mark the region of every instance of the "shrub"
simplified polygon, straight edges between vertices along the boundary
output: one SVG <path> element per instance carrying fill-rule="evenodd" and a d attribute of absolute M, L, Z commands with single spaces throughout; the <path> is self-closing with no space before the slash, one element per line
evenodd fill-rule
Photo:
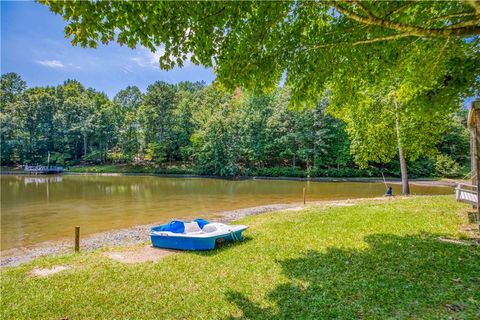
<path fill-rule="evenodd" d="M 306 172 L 302 170 L 296 168 L 288 167 L 273 167 L 269 168 L 259 168 L 249 173 L 252 175 L 271 177 L 304 177 L 306 176 Z"/>
<path fill-rule="evenodd" d="M 145 151 L 145 155 L 144 159 L 147 161 L 151 161 L 151 162 L 159 164 L 165 162 L 166 158 L 166 150 L 165 145 L 158 143 L 149 143 Z"/>
<path fill-rule="evenodd" d="M 460 172 L 460 168 L 459 164 L 448 156 L 447 155 L 439 154 L 435 159 L 434 167 L 435 171 L 436 174 L 443 177 L 455 177 L 459 176 Z"/>
<path fill-rule="evenodd" d="M 65 165 L 66 161 L 70 156 L 68 153 L 52 152 L 51 155 L 50 160 L 52 164 L 61 165 Z"/>
<path fill-rule="evenodd" d="M 87 154 L 83 159 L 88 162 L 91 163 L 100 164 L 102 161 L 102 153 L 98 150 L 94 150 Z"/>

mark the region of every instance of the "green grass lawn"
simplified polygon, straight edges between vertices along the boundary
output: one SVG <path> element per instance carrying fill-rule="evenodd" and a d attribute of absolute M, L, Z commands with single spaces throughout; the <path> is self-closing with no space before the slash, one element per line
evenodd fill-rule
<path fill-rule="evenodd" d="M 466 215 L 469 206 L 456 203 L 452 196 L 431 196 L 386 201 L 372 200 L 352 206 L 325 207 L 312 207 L 300 212 L 292 211 L 259 215 L 238 221 L 250 225 L 244 242 L 225 246 L 212 252 L 196 253 L 184 253 L 167 257 L 156 263 L 126 264 L 112 261 L 97 252 L 46 258 L 15 268 L 3 269 L 1 275 L 1 311 L 2 319 L 128 319 L 230 319 L 239 318 L 264 319 L 480 319 L 480 247 L 473 245 L 464 245 L 440 241 L 439 237 L 466 238 L 460 227 L 468 222 Z M 45 278 L 33 278 L 27 274 L 34 267 L 49 267 L 60 264 L 73 266 L 70 270 Z"/>

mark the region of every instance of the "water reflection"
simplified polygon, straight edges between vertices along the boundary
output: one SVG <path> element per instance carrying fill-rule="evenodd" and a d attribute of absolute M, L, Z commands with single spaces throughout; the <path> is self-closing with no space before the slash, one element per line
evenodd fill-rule
<path fill-rule="evenodd" d="M 39 242 L 72 236 L 74 225 L 81 225 L 83 234 L 99 232 L 141 224 L 163 222 L 171 218 L 178 217 L 190 218 L 223 211 L 275 203 L 301 202 L 302 198 L 302 189 L 306 186 L 308 200 L 331 200 L 379 196 L 386 192 L 382 183 L 336 183 L 260 180 L 231 181 L 216 179 L 144 177 L 138 176 L 1 176 L 1 250 L 26 246 Z M 451 193 L 451 188 L 427 187 L 414 186 L 411 191 L 418 194 L 440 194 Z M 400 187 L 394 185 L 394 193 L 400 193 Z"/>
<path fill-rule="evenodd" d="M 28 177 L 24 177 L 23 180 L 25 185 L 30 184 L 36 184 L 34 185 L 49 183 L 55 183 L 62 182 L 63 180 L 63 176 L 59 175 L 55 176 L 42 176 Z"/>

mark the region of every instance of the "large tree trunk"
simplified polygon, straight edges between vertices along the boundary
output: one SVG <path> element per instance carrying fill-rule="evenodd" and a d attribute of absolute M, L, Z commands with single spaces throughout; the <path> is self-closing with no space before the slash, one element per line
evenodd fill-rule
<path fill-rule="evenodd" d="M 480 177 L 479 173 L 480 169 L 480 111 L 477 101 L 474 106 L 475 127 L 476 133 L 475 131 L 476 142 L 475 140 L 476 162 L 476 171 L 475 175 L 477 195 L 477 218 L 478 230 L 480 234 Z"/>
<path fill-rule="evenodd" d="M 396 123 L 396 131 L 398 150 L 400 166 L 401 171 L 402 189 L 402 195 L 408 195 L 410 194 L 408 178 L 407 167 L 406 161 L 402 144 L 401 139 L 401 132 L 400 125 L 401 123 L 399 110 L 395 95 L 394 96 L 395 111 Z"/>
<path fill-rule="evenodd" d="M 476 146 L 477 142 L 476 128 L 477 127 L 473 126 L 470 129 L 470 143 L 471 165 L 471 177 L 472 185 L 476 186 L 478 181 L 477 182 L 478 168 L 478 155 Z M 480 230 L 480 212 L 479 214 L 479 232 Z M 473 209 L 477 209 L 477 205 L 473 205 Z M 474 110 L 473 108 L 472 106 L 472 110 Z"/>

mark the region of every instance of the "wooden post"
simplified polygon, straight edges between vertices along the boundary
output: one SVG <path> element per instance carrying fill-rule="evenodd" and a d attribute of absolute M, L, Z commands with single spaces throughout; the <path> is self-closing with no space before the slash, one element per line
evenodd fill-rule
<path fill-rule="evenodd" d="M 81 227 L 77 226 L 75 228 L 75 252 L 79 252 L 80 248 L 80 228 Z"/>
<path fill-rule="evenodd" d="M 479 176 L 480 168 L 480 101 L 473 101 L 472 104 L 474 115 L 475 123 L 474 121 L 475 129 L 476 143 L 475 147 L 476 151 L 476 172 L 475 172 L 477 191 L 477 220 L 479 232 L 480 234 L 480 174 Z"/>
<path fill-rule="evenodd" d="M 303 191 L 303 203 L 305 206 L 306 202 L 306 189 L 304 186 Z"/>
<path fill-rule="evenodd" d="M 470 129 L 470 144 L 471 164 L 471 174 L 472 184 L 475 185 L 477 184 L 477 173 L 478 169 L 477 166 L 477 162 L 476 137 L 476 129 L 473 125 Z"/>

